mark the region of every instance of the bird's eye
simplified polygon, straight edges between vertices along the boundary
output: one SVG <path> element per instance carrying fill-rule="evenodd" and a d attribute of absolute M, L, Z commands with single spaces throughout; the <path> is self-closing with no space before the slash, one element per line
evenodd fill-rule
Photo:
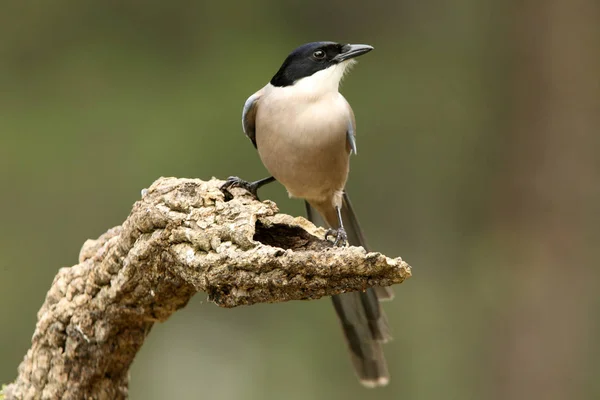
<path fill-rule="evenodd" d="M 313 57 L 318 60 L 324 59 L 325 57 L 325 52 L 322 50 L 317 50 L 313 53 Z"/>

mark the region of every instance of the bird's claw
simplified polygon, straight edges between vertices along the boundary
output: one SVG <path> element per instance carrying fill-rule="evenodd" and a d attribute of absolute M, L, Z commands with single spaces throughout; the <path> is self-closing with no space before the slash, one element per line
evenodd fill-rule
<path fill-rule="evenodd" d="M 230 188 L 239 187 L 244 189 L 248 191 L 254 198 L 258 200 L 258 196 L 257 192 L 259 187 L 256 182 L 249 182 L 241 179 L 241 178 L 234 176 L 229 176 L 226 181 L 220 188 L 220 189 L 224 194 L 226 198 L 230 200 L 233 197 L 229 191 Z"/>
<path fill-rule="evenodd" d="M 326 240 L 331 236 L 335 237 L 334 246 L 339 247 L 343 247 L 347 245 L 347 235 L 344 228 L 341 228 L 337 229 L 328 229 L 325 235 Z"/>

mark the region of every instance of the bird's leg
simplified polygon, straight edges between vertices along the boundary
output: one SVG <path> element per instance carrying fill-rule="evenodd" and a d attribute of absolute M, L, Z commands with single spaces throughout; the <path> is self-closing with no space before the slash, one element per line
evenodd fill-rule
<path fill-rule="evenodd" d="M 338 220 L 339 229 L 328 229 L 325 235 L 326 239 L 330 236 L 335 236 L 335 240 L 334 245 L 337 246 L 342 247 L 347 245 L 347 235 L 344 228 L 343 223 L 341 212 L 341 207 L 337 206 L 336 205 L 336 209 Z"/>
<path fill-rule="evenodd" d="M 228 189 L 234 187 L 240 187 L 245 189 L 249 192 L 258 200 L 258 196 L 257 192 L 259 188 L 276 180 L 273 176 L 269 177 L 252 182 L 245 181 L 238 177 L 234 176 L 230 176 L 226 181 L 220 188 L 222 192 L 227 196 L 225 197 L 232 196 Z"/>

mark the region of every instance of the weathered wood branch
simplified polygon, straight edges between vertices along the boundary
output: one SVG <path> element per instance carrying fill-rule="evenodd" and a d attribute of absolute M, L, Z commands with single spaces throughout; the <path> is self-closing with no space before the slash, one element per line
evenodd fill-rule
<path fill-rule="evenodd" d="M 6 399 L 121 399 L 127 397 L 129 367 L 154 323 L 165 320 L 173 313 L 184 306 L 197 291 L 207 292 L 211 301 L 224 307 L 270 302 L 318 298 L 377 285 L 387 286 L 401 282 L 410 276 L 410 267 L 398 257 L 394 259 L 356 247 L 337 248 L 324 239 L 324 230 L 303 219 L 280 214 L 274 202 L 255 200 L 241 189 L 233 189 L 235 197 L 226 200 L 219 188 L 223 182 L 215 179 L 207 182 L 191 179 L 160 178 L 146 191 L 122 226 L 113 228 L 95 240 L 88 240 L 80 251 L 79 264 L 59 271 L 38 314 L 38 320 L 31 347 L 20 366 L 16 381 L 4 389 Z"/>

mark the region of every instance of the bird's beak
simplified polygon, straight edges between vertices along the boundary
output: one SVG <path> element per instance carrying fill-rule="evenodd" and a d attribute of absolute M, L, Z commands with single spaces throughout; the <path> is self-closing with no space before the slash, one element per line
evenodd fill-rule
<path fill-rule="evenodd" d="M 333 58 L 334 61 L 340 62 L 357 57 L 364 54 L 369 52 L 374 49 L 371 45 L 357 44 L 348 44 L 343 46 L 342 52 Z"/>

